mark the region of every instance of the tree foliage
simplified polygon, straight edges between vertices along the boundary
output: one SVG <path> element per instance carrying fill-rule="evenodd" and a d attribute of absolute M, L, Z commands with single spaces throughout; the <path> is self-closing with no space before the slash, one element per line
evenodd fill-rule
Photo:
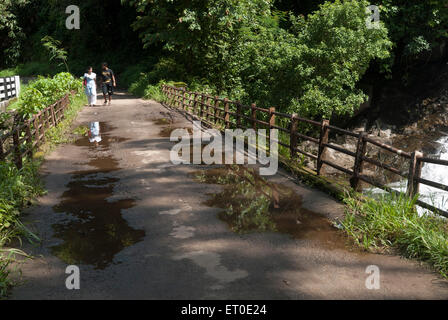
<path fill-rule="evenodd" d="M 134 24 L 146 46 L 161 41 L 167 50 L 181 63 L 187 67 L 188 74 L 203 78 L 214 87 L 216 92 L 247 102 L 255 102 L 264 106 L 274 105 L 283 110 L 297 111 L 309 116 L 327 116 L 350 113 L 365 100 L 365 96 L 356 86 L 372 60 L 378 58 L 386 58 L 391 45 L 387 35 L 387 29 L 381 24 L 377 29 L 368 29 L 366 25 L 366 1 L 336 1 L 322 5 L 317 12 L 306 17 L 290 15 L 274 10 L 270 1 L 262 0 L 243 1 L 225 0 L 214 0 L 180 3 L 168 1 L 134 1 L 129 1 L 141 15 Z M 286 29 L 280 26 L 286 20 L 292 28 Z"/>
<path fill-rule="evenodd" d="M 223 95 L 248 103 L 255 102 L 262 106 L 274 106 L 281 110 L 315 117 L 350 114 L 367 98 L 357 86 L 369 67 L 378 65 L 392 73 L 391 66 L 414 60 L 446 41 L 448 25 L 447 3 L 443 0 L 378 0 L 381 22 L 378 28 L 368 29 L 365 23 L 367 16 L 365 9 L 370 3 L 363 0 L 175 0 L 60 0 L 56 1 L 36 0 L 4 0 L 0 7 L 6 13 L 0 17 L 0 36 L 7 30 L 17 30 L 8 37 L 3 49 L 7 48 L 9 61 L 17 60 L 19 52 L 21 61 L 47 61 L 49 52 L 53 60 L 64 61 L 65 53 L 58 50 L 64 47 L 67 52 L 66 63 L 74 73 L 81 74 L 89 64 L 98 69 L 101 62 L 108 61 L 124 84 L 133 84 L 134 91 L 144 94 L 147 86 L 166 80 L 187 82 L 191 88 L 200 88 L 214 94 Z M 65 8 L 73 3 L 81 9 L 81 30 L 67 30 L 65 26 Z M 41 38 L 54 40 L 41 43 Z M 63 70 L 58 66 L 52 74 Z M 26 35 L 27 42 L 20 41 Z"/>
<path fill-rule="evenodd" d="M 65 65 L 67 72 L 69 72 L 69 68 L 67 64 L 67 51 L 62 48 L 61 47 L 61 42 L 58 40 L 53 39 L 51 36 L 46 36 L 41 39 L 42 44 L 48 52 L 50 60 L 51 61 L 59 61 L 59 65 Z"/>
<path fill-rule="evenodd" d="M 57 101 L 73 90 L 78 92 L 78 94 L 82 94 L 82 82 L 74 77 L 69 73 L 60 73 L 51 78 L 40 77 L 35 81 L 28 85 L 21 95 L 16 108 L 19 115 L 24 119 L 25 119 L 56 102 Z"/>
<path fill-rule="evenodd" d="M 25 35 L 24 34 L 20 25 L 17 20 L 17 11 L 19 10 L 30 2 L 27 0 L 2 0 L 0 4 L 0 59 L 5 61 L 6 66 L 11 66 L 17 62 L 20 56 L 21 50 L 21 45 Z"/>

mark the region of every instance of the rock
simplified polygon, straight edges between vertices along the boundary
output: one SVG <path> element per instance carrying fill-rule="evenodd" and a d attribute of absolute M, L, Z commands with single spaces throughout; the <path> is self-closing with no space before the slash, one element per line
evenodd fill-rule
<path fill-rule="evenodd" d="M 354 158 L 350 156 L 332 149 L 328 148 L 325 155 L 325 159 L 330 162 L 340 166 L 347 169 L 352 169 L 354 165 Z M 341 173 L 341 171 L 329 166 L 325 166 L 325 173 L 328 174 Z M 342 146 L 338 145 L 340 146 L 338 147 L 344 147 Z"/>
<path fill-rule="evenodd" d="M 392 130 L 391 129 L 387 129 L 385 130 L 380 130 L 379 132 L 379 136 L 382 138 L 389 138 L 387 139 L 391 138 L 392 134 Z"/>

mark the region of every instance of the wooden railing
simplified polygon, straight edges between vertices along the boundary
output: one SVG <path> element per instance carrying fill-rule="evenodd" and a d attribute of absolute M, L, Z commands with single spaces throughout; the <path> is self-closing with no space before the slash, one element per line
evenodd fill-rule
<path fill-rule="evenodd" d="M 69 99 L 69 94 L 63 97 L 63 98 L 34 115 L 29 119 L 22 123 L 13 127 L 10 131 L 5 134 L 0 134 L 0 161 L 12 160 L 19 169 L 22 168 L 23 160 L 26 157 L 32 157 L 34 150 L 45 142 L 45 134 L 47 130 L 59 124 L 64 118 L 64 112 L 70 104 Z"/>
<path fill-rule="evenodd" d="M 300 117 L 299 115 L 277 112 L 274 107 L 267 109 L 258 107 L 254 104 L 246 106 L 237 101 L 233 101 L 201 93 L 188 91 L 184 88 L 179 88 L 163 84 L 162 89 L 167 98 L 167 105 L 184 111 L 210 126 L 218 126 L 222 129 L 239 128 L 244 129 L 251 128 L 278 129 L 280 134 L 278 144 L 288 149 L 290 159 L 297 159 L 300 154 L 316 162 L 316 175 L 322 175 L 324 166 L 329 166 L 349 176 L 350 186 L 360 192 L 362 182 L 366 183 L 392 193 L 400 193 L 385 184 L 379 182 L 363 173 L 363 169 L 366 164 L 388 171 L 408 180 L 406 194 L 412 198 L 419 193 L 419 188 L 421 184 L 427 185 L 443 191 L 448 191 L 448 186 L 433 181 L 429 181 L 421 177 L 422 166 L 426 163 L 448 166 L 448 161 L 429 158 L 417 151 L 410 153 L 380 142 L 370 137 L 364 132 L 356 133 L 330 125 L 330 120 L 316 121 Z M 409 169 L 406 173 L 390 164 L 368 157 L 366 151 L 369 146 L 396 155 L 409 164 Z M 349 136 L 357 139 L 356 150 L 352 151 L 344 147 L 329 142 L 330 132 Z M 348 169 L 329 160 L 326 155 L 329 148 L 353 158 L 353 166 Z M 448 217 L 447 208 L 437 208 L 418 199 L 418 205 Z M 309 136 L 299 129 L 300 124 L 318 128 L 319 136 Z M 309 141 L 317 146 L 317 153 L 312 153 L 299 147 L 299 141 Z"/>

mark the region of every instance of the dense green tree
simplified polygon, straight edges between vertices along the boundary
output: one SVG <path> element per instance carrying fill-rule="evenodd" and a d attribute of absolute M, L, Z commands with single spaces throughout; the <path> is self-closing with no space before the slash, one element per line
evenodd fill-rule
<path fill-rule="evenodd" d="M 380 6 L 381 18 L 386 24 L 399 56 L 400 55 L 411 57 L 415 57 L 424 51 L 428 51 L 442 41 L 448 39 L 448 2 L 445 0 L 378 0 L 377 3 Z"/>
<path fill-rule="evenodd" d="M 20 56 L 22 47 L 22 42 L 25 36 L 17 19 L 17 12 L 30 2 L 27 0 L 2 0 L 0 3 L 0 61 L 4 61 L 3 63 L 7 66 L 12 66 L 17 62 Z"/>

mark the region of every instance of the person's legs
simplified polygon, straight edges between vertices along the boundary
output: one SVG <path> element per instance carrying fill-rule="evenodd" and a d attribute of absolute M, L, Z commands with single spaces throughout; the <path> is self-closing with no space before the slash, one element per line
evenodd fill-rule
<path fill-rule="evenodd" d="M 111 103 L 113 92 L 113 88 L 112 84 L 108 84 L 108 88 L 109 100 L 109 105 L 111 105 Z"/>
<path fill-rule="evenodd" d="M 90 107 L 90 96 L 89 89 L 86 85 L 85 89 L 85 93 L 88 100 L 88 104 Z"/>
<path fill-rule="evenodd" d="M 97 97 L 96 86 L 91 88 L 91 102 L 92 106 L 96 105 L 97 101 Z"/>
<path fill-rule="evenodd" d="M 92 104 L 92 97 L 93 99 L 92 88 L 90 87 L 86 87 L 86 92 L 88 100 L 88 105 L 91 106 Z"/>
<path fill-rule="evenodd" d="M 104 104 L 107 104 L 107 99 L 108 91 L 107 84 L 105 83 L 102 84 L 102 89 L 104 100 Z"/>

